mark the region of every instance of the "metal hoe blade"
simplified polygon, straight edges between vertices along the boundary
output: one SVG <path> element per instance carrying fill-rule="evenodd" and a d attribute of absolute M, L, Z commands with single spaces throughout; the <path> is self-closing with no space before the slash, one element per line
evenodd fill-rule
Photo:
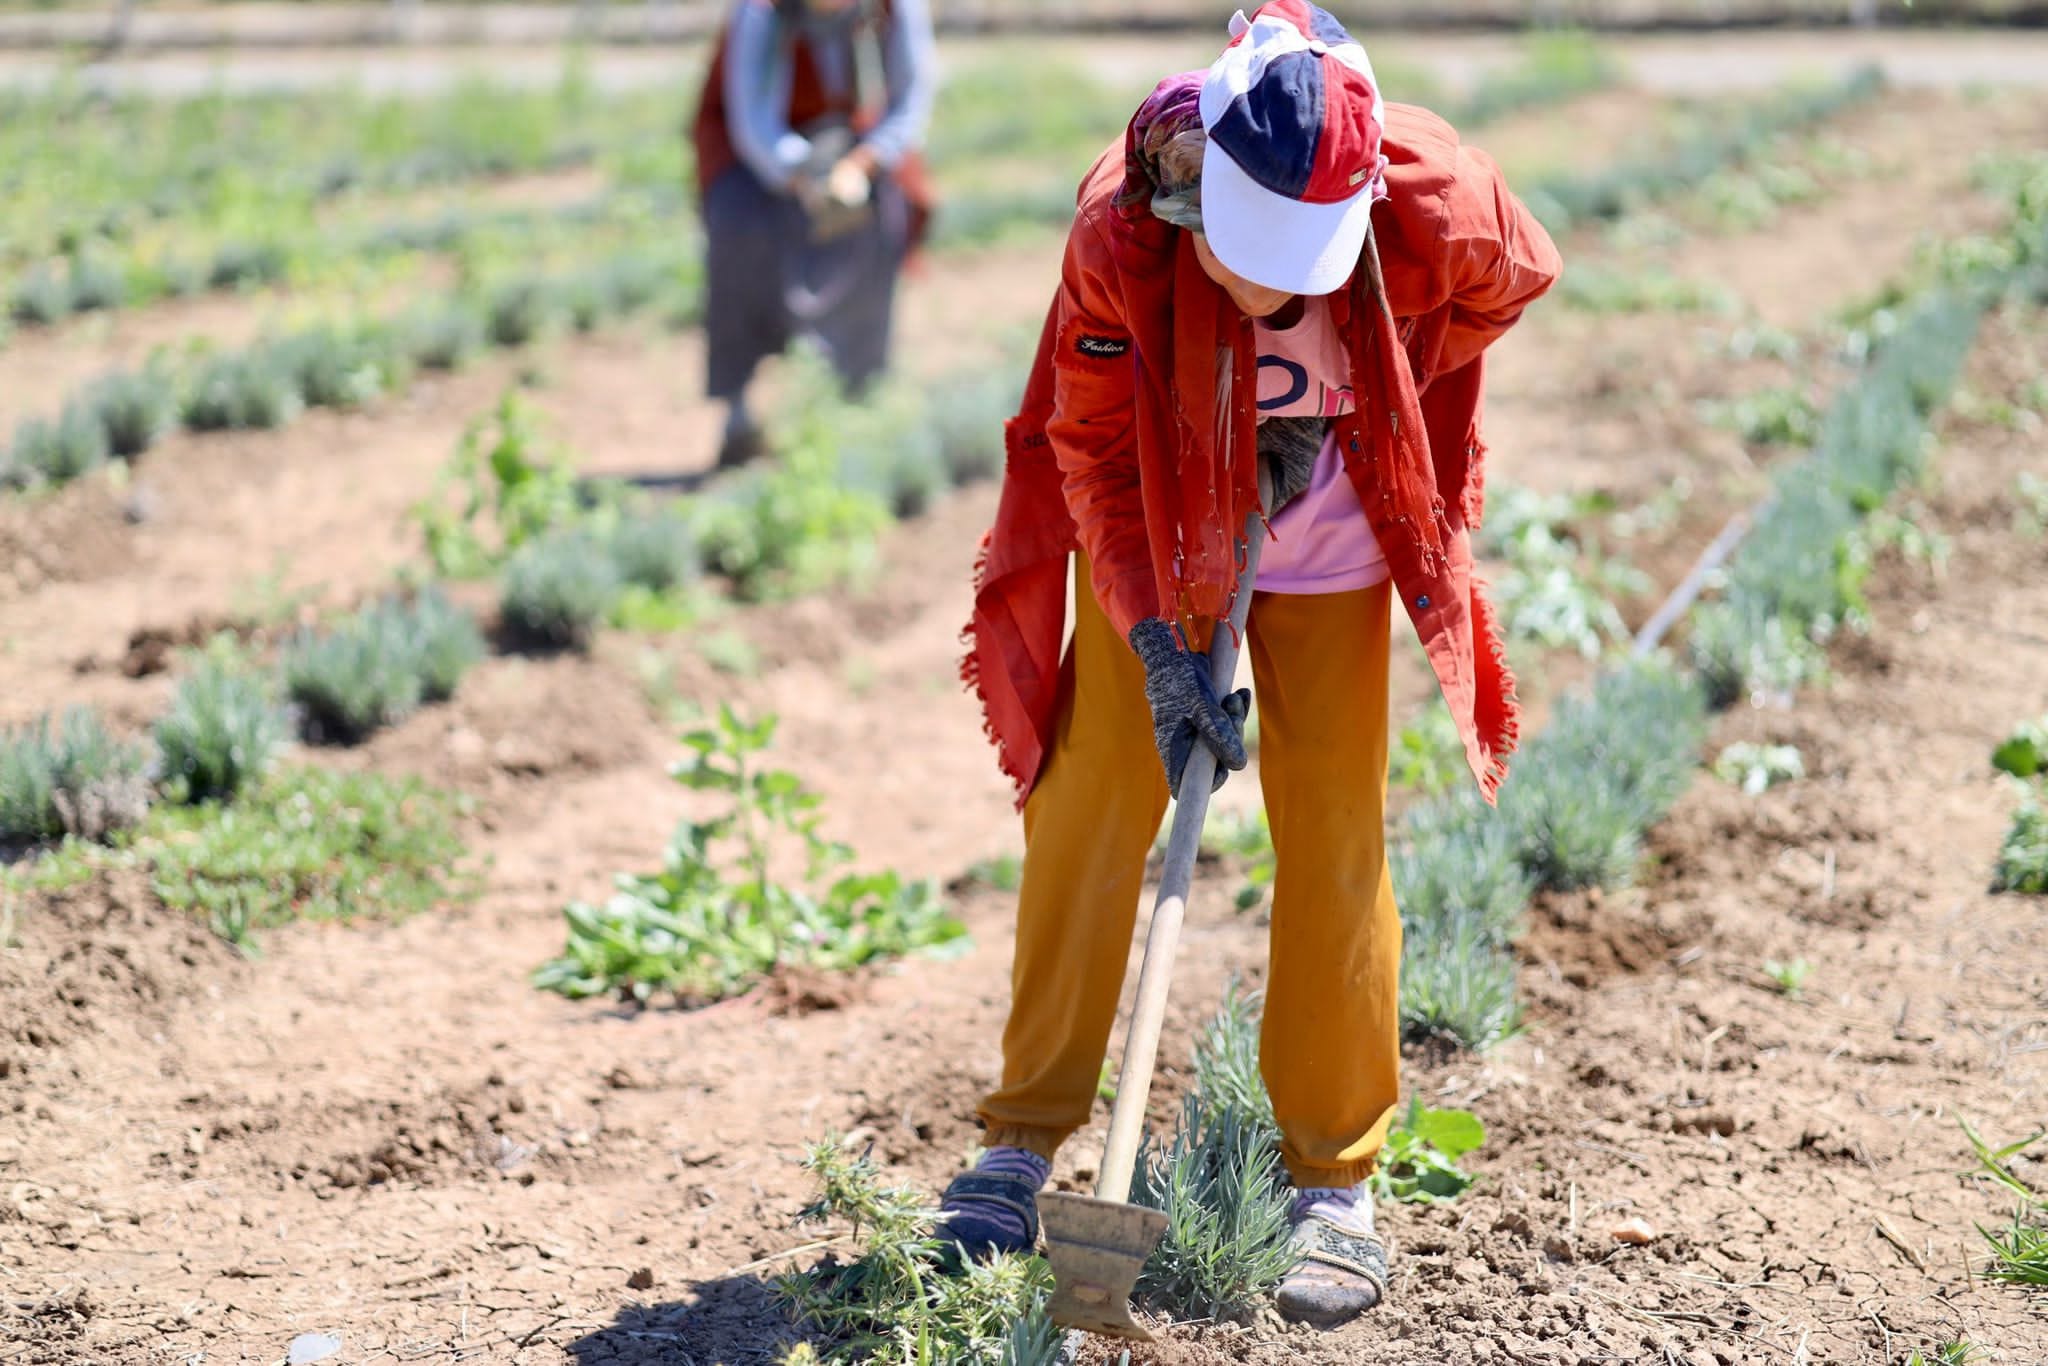
<path fill-rule="evenodd" d="M 1131 1317 L 1129 1299 L 1145 1262 L 1166 1231 L 1165 1213 L 1125 1203 L 1063 1193 L 1046 1193 L 1038 1198 L 1047 1256 L 1055 1277 L 1055 1290 L 1047 1308 L 1050 1319 L 1064 1327 L 1139 1341 L 1151 1341 L 1153 1335 Z"/>

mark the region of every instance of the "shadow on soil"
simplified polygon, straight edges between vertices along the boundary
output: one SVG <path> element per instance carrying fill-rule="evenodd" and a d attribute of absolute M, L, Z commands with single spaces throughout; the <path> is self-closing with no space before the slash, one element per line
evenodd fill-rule
<path fill-rule="evenodd" d="M 568 1343 L 568 1358 L 581 1366 L 674 1366 L 678 1363 L 717 1362 L 724 1366 L 765 1366 L 781 1359 L 788 1349 L 806 1336 L 783 1315 L 769 1283 L 756 1277 L 730 1277 L 698 1283 L 681 1299 L 659 1303 L 628 1305 L 620 1309 L 612 1324 Z"/>

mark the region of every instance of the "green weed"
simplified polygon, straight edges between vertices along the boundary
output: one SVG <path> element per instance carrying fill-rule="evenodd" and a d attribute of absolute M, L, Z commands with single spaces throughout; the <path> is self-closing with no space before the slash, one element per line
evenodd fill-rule
<path fill-rule="evenodd" d="M 2008 1223 L 2000 1228 L 1978 1227 L 1990 1250 L 1990 1258 L 1983 1272 L 1989 1279 L 2033 1288 L 2048 1287 L 2048 1196 L 2015 1172 L 2013 1161 L 2042 1138 L 2040 1133 L 1997 1149 L 1993 1149 L 1966 1120 L 1958 1120 L 1979 1163 L 1979 1172 L 2015 1198 L 2016 1208 Z"/>
<path fill-rule="evenodd" d="M 1996 769 L 2022 779 L 2031 778 L 2048 768 L 2048 714 L 2036 720 L 2023 723 L 1995 748 L 1992 755 L 1992 765 Z"/>
<path fill-rule="evenodd" d="M 1443 792 L 1461 780 L 1468 767 L 1464 744 L 1447 706 L 1438 698 L 1427 705 L 1417 719 L 1409 723 L 1394 737 L 1389 765 L 1389 783 L 1425 795 Z"/>
<path fill-rule="evenodd" d="M 471 895 L 474 880 L 462 867 L 464 847 L 454 825 L 465 809 L 461 800 L 409 779 L 396 780 L 372 773 L 344 774 L 309 768 L 281 772 L 234 803 L 164 808 L 137 850 L 151 862 L 153 888 L 167 906 L 203 915 L 221 936 L 246 949 L 256 931 L 299 919 L 348 920 L 367 914 L 395 920 Z"/>
<path fill-rule="evenodd" d="M 1925 1352 L 1917 1349 L 1908 1357 L 1907 1366 L 1969 1366 L 1980 1359 L 1976 1349 L 1965 1340 L 1951 1340 L 1936 1344 Z"/>
<path fill-rule="evenodd" d="M 910 883 L 895 873 L 839 874 L 852 851 L 817 834 L 819 799 L 787 771 L 763 767 L 759 758 L 773 739 L 774 718 L 747 724 L 726 706 L 712 725 L 683 736 L 692 758 L 671 770 L 679 785 L 724 799 L 722 814 L 679 825 L 660 874 L 619 876 L 615 894 L 602 905 L 575 903 L 566 910 L 570 936 L 565 954 L 536 971 L 535 985 L 577 998 L 616 993 L 644 1002 L 665 993 L 688 1005 L 720 999 L 744 990 L 779 963 L 798 963 L 839 970 L 910 953 L 963 948 L 965 929 L 944 910 L 931 883 Z M 807 873 L 800 885 L 777 880 L 778 853 L 801 853 Z"/>
<path fill-rule="evenodd" d="M 884 1186 L 873 1162 L 834 1136 L 808 1146 L 803 1164 L 819 1187 L 819 1197 L 802 1214 L 803 1221 L 830 1221 L 851 1226 L 852 1259 L 829 1258 L 812 1268 L 779 1278 L 775 1295 L 794 1320 L 824 1336 L 831 1359 L 900 1362 L 910 1366 L 1047 1366 L 1060 1359 L 1061 1335 L 1042 1313 L 1052 1280 L 1044 1262 L 1036 1257 L 1002 1257 L 951 1268 L 943 1245 L 932 1236 L 934 1215 L 911 1189 Z"/>
<path fill-rule="evenodd" d="M 1483 1123 L 1469 1111 L 1424 1107 L 1419 1098 L 1411 1098 L 1404 1118 L 1392 1127 L 1370 1182 L 1377 1198 L 1394 1202 L 1432 1204 L 1453 1202 L 1473 1185 L 1477 1178 L 1459 1166 L 1459 1160 L 1483 1145 L 1486 1133 Z"/>
<path fill-rule="evenodd" d="M 1811 973 L 1811 964 L 1803 958 L 1795 958 L 1788 960 L 1766 960 L 1763 966 L 1764 973 L 1781 993 L 1790 999 L 1797 1000 L 1802 997 L 1804 985 Z"/>
<path fill-rule="evenodd" d="M 1777 445 L 1811 447 L 1821 435 L 1821 412 L 1804 391 L 1789 386 L 1762 390 L 1730 400 L 1702 402 L 1701 413 L 1707 421 L 1735 432 L 1751 445 Z"/>
<path fill-rule="evenodd" d="M 264 776 L 286 737 L 284 719 L 267 683 L 242 658 L 231 637 L 221 637 L 204 652 L 190 656 L 167 713 L 157 723 L 154 734 L 163 765 L 166 796 L 176 802 L 229 801 Z"/>
<path fill-rule="evenodd" d="M 2048 893 L 2048 808 L 2044 806 L 2039 786 L 2032 786 L 2025 790 L 2001 845 L 1992 883 L 1993 892 Z"/>
<path fill-rule="evenodd" d="M 984 886 L 999 892 L 1014 893 L 1022 886 L 1022 859 L 1014 854 L 1004 854 L 981 860 L 972 866 L 964 876 L 969 883 Z"/>
<path fill-rule="evenodd" d="M 1508 569 L 1495 586 L 1504 629 L 1511 639 L 1533 640 L 1551 648 L 1573 648 L 1587 658 L 1597 658 L 1609 645 L 1627 640 L 1627 630 L 1612 599 L 1644 590 L 1648 580 L 1624 561 L 1605 555 L 1592 535 L 1572 529 L 1593 511 L 1606 509 L 1605 499 L 1545 497 L 1519 488 L 1500 491 L 1481 536 L 1482 553 L 1508 561 Z"/>
<path fill-rule="evenodd" d="M 1720 780 L 1739 786 L 1747 795 L 1756 796 L 1781 783 L 1798 780 L 1806 776 L 1803 758 L 1797 746 L 1736 742 L 1725 747 L 1714 761 L 1713 771 Z"/>
<path fill-rule="evenodd" d="M 450 577 L 467 578 L 485 576 L 527 543 L 578 524 L 586 513 L 572 468 L 544 432 L 538 410 L 516 390 L 508 390 L 491 413 L 469 424 L 454 456 L 438 475 L 434 492 L 413 509 L 437 573 Z"/>

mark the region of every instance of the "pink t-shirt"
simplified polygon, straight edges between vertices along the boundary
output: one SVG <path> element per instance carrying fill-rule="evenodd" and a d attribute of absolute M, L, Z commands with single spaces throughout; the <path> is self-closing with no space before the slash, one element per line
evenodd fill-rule
<path fill-rule="evenodd" d="M 1272 535 L 1262 551 L 1257 587 L 1263 591 L 1298 594 L 1344 593 L 1378 584 L 1389 578 L 1386 562 L 1367 521 L 1350 476 L 1345 472 L 1333 433 L 1327 436 L 1316 460 L 1308 488 L 1271 520 Z M 1301 318 L 1285 329 L 1255 323 L 1258 358 L 1258 410 L 1261 421 L 1270 416 L 1338 416 L 1354 410 L 1348 353 L 1324 296 L 1306 297 Z"/>

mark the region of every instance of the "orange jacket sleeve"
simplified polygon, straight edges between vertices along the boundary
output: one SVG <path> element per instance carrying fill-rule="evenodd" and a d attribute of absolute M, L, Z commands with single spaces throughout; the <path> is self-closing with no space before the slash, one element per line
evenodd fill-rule
<path fill-rule="evenodd" d="M 1062 273 L 1054 358 L 1054 411 L 1046 432 L 1061 473 L 1065 499 L 1091 570 L 1095 595 L 1120 634 L 1160 611 L 1143 510 L 1136 444 L 1136 360 L 1131 332 L 1122 317 L 1108 246 L 1098 222 L 1085 203 L 1070 231 Z"/>
<path fill-rule="evenodd" d="M 1489 155 L 1472 146 L 1459 146 L 1456 172 L 1433 265 L 1448 286 L 1450 315 L 1442 349 L 1433 368 L 1436 375 L 1457 372 L 1512 326 L 1529 304 L 1546 292 L 1562 272 L 1561 257 L 1545 229 L 1507 186 L 1505 179 Z"/>

